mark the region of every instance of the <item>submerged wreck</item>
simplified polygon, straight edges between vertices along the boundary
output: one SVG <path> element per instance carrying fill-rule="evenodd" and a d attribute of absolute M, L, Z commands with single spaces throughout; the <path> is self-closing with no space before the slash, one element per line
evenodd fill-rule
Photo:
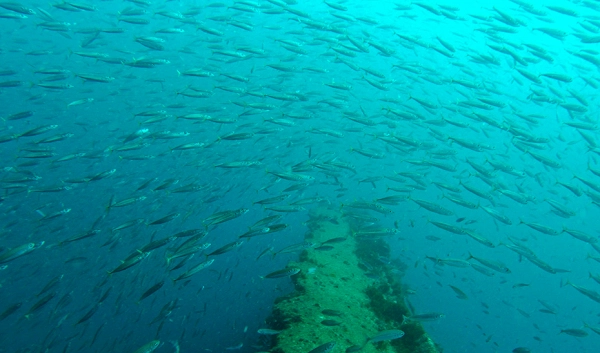
<path fill-rule="evenodd" d="M 301 269 L 299 273 L 290 277 L 295 285 L 295 291 L 276 300 L 273 310 L 267 321 L 268 328 L 281 332 L 270 337 L 270 353 L 345 353 L 429 353 L 440 352 L 418 321 L 403 322 L 403 315 L 411 316 L 406 303 L 407 288 L 400 283 L 403 268 L 389 263 L 390 249 L 384 236 L 355 235 L 360 223 L 334 209 L 319 208 L 311 211 L 305 241 L 316 245 L 303 251 L 298 261 L 289 263 L 288 267 Z M 397 332 L 404 336 L 397 338 Z"/>

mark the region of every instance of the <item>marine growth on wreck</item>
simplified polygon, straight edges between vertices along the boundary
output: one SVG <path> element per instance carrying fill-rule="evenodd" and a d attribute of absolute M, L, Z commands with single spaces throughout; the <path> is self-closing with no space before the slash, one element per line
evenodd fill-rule
<path fill-rule="evenodd" d="M 302 252 L 297 262 L 288 263 L 288 267 L 299 268 L 301 272 L 291 277 L 295 287 L 295 291 L 278 299 L 267 322 L 270 328 L 281 332 L 272 336 L 272 353 L 307 353 L 315 349 L 320 352 L 333 347 L 332 352 L 395 353 L 412 353 L 439 352 L 419 322 L 403 323 L 403 317 L 411 314 L 405 302 L 406 290 L 400 280 L 402 276 L 401 269 L 389 263 L 390 249 L 384 236 L 369 237 L 357 234 L 358 224 L 334 208 L 319 208 L 311 211 L 305 242 L 314 244 Z M 401 338 L 372 343 L 372 337 L 387 330 L 401 330 L 405 334 Z M 334 341 L 334 346 L 320 347 Z"/>

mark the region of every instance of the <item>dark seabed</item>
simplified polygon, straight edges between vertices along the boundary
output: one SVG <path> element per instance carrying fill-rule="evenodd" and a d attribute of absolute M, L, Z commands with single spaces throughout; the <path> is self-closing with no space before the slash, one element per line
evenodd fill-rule
<path fill-rule="evenodd" d="M 304 266 L 308 258 L 335 262 L 348 244 L 368 244 L 384 249 L 354 272 L 372 287 L 400 280 L 409 323 L 419 323 L 443 352 L 597 352 L 600 345 L 600 164 L 599 112 L 600 64 L 600 0 L 551 1 L 340 1 L 336 0 L 168 1 L 54 1 L 0 2 L 0 148 L 0 352 L 239 352 L 308 353 L 309 349 L 273 350 L 279 331 L 269 323 L 276 300 L 299 289 L 298 281 L 329 275 L 331 268 Z M 394 341 L 410 339 L 400 316 L 367 332 L 355 331 L 350 311 L 323 305 L 328 315 L 296 318 L 337 336 L 335 343 L 322 341 L 316 352 L 388 352 Z M 329 242 L 307 243 L 318 229 L 332 229 Z M 371 345 L 348 348 L 363 339 Z"/>

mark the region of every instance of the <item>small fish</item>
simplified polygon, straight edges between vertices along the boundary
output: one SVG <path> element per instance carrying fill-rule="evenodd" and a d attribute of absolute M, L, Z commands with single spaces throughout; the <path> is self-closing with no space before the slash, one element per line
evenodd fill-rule
<path fill-rule="evenodd" d="M 328 353 L 332 351 L 335 347 L 337 342 L 333 341 L 321 345 L 315 348 L 308 352 L 309 353 Z"/>
<path fill-rule="evenodd" d="M 160 289 L 164 284 L 164 280 L 157 283 L 144 292 L 140 297 L 137 302 L 138 304 L 144 299 L 151 295 Z"/>
<path fill-rule="evenodd" d="M 559 334 L 564 333 L 576 337 L 584 337 L 588 336 L 588 333 L 585 331 L 581 329 L 561 329 Z"/>
<path fill-rule="evenodd" d="M 95 314 L 99 307 L 99 304 L 101 303 L 97 303 L 83 316 L 74 324 L 76 326 L 88 320 Z"/>
<path fill-rule="evenodd" d="M 406 322 L 413 321 L 434 321 L 445 317 L 445 314 L 441 313 L 425 313 L 423 314 L 416 314 L 409 316 L 404 316 L 403 314 L 403 318 L 402 325 Z"/>
<path fill-rule="evenodd" d="M 258 255 L 259 256 L 255 259 L 258 260 L 262 257 L 268 253 L 273 253 L 274 249 L 275 248 L 271 246 L 266 248 Z"/>
<path fill-rule="evenodd" d="M 0 321 L 2 321 L 15 312 L 22 306 L 22 302 L 18 302 L 11 305 L 0 314 Z"/>
<path fill-rule="evenodd" d="M 132 353 L 150 353 L 157 349 L 161 342 L 158 340 L 154 340 L 146 344 L 139 348 L 135 351 Z"/>
<path fill-rule="evenodd" d="M 156 220 L 149 223 L 147 224 L 150 225 L 158 225 L 166 223 L 171 221 L 179 217 L 180 215 L 180 213 L 173 213 L 166 216 Z"/>
<path fill-rule="evenodd" d="M 526 287 L 530 286 L 530 284 L 524 283 L 518 283 L 516 284 L 515 284 L 511 287 L 513 288 L 517 288 Z"/>
<path fill-rule="evenodd" d="M 261 276 L 261 278 L 268 278 L 270 279 L 288 277 L 293 276 L 301 272 L 301 269 L 292 267 L 293 268 L 287 268 L 275 271 L 268 274 L 264 276 Z"/>
<path fill-rule="evenodd" d="M 55 297 L 57 293 L 53 292 L 48 294 L 40 299 L 34 304 L 31 307 L 28 311 L 24 316 L 25 318 L 29 318 L 31 315 L 39 310 L 43 307 L 51 300 Z"/>
<path fill-rule="evenodd" d="M 597 334 L 600 335 L 600 328 L 591 326 L 584 322 L 584 325 L 585 327 L 590 329 Z"/>
<path fill-rule="evenodd" d="M 361 351 L 364 346 L 356 345 L 355 345 L 348 347 L 345 351 L 345 353 L 355 353 Z"/>
<path fill-rule="evenodd" d="M 490 260 L 476 257 L 469 253 L 469 256 L 467 260 L 474 259 L 483 265 L 491 269 L 501 273 L 511 273 L 510 269 L 508 268 L 503 264 L 497 261 Z"/>
<path fill-rule="evenodd" d="M 123 271 L 137 264 L 141 261 L 147 257 L 148 257 L 149 253 L 134 253 L 135 256 L 131 256 L 122 262 L 119 266 L 112 270 L 106 272 L 110 275 L 114 273 Z"/>
<path fill-rule="evenodd" d="M 0 256 L 0 264 L 6 263 L 15 259 L 31 252 L 37 248 L 36 244 L 34 243 L 28 243 L 17 247 L 4 253 Z"/>
<path fill-rule="evenodd" d="M 572 284 L 569 280 L 567 280 L 566 285 L 570 285 L 583 294 L 589 298 L 597 302 L 598 303 L 600 303 L 600 293 L 597 292 L 593 290 L 587 288 Z"/>
<path fill-rule="evenodd" d="M 348 239 L 345 237 L 335 237 L 337 238 L 332 238 L 327 240 L 323 242 L 322 241 L 322 245 L 329 244 L 340 243 L 345 241 Z"/>
<path fill-rule="evenodd" d="M 238 345 L 234 346 L 227 347 L 224 349 L 229 350 L 239 350 L 243 347 L 243 343 L 239 343 Z"/>
<path fill-rule="evenodd" d="M 243 240 L 238 240 L 240 241 L 235 241 L 227 244 L 215 250 L 206 256 L 211 256 L 218 255 L 231 251 L 240 247 L 244 242 Z"/>
<path fill-rule="evenodd" d="M 457 298 L 464 300 L 468 300 L 468 296 L 459 288 L 452 285 L 449 285 L 453 291 L 457 294 Z"/>
<path fill-rule="evenodd" d="M 368 342 L 373 343 L 381 342 L 384 341 L 388 341 L 401 338 L 405 335 L 404 331 L 398 330 L 385 330 L 387 331 L 382 331 L 373 336 L 368 339 Z"/>
<path fill-rule="evenodd" d="M 316 245 L 315 243 L 305 242 L 303 243 L 295 244 L 288 246 L 277 252 L 274 254 L 287 253 L 291 253 L 304 250 L 306 249 L 315 247 Z"/>
<path fill-rule="evenodd" d="M 180 280 L 191 277 L 193 275 L 210 266 L 214 263 L 214 259 L 211 259 L 200 263 L 173 280 L 173 284 Z"/>
<path fill-rule="evenodd" d="M 442 239 L 436 236 L 430 235 L 429 235 L 425 237 L 427 239 L 436 242 L 434 241 L 438 241 Z"/>
<path fill-rule="evenodd" d="M 281 206 L 265 207 L 265 210 L 268 210 L 276 212 L 281 212 L 287 213 L 303 211 L 307 210 L 304 207 L 300 206 L 289 205 L 287 206 Z"/>
<path fill-rule="evenodd" d="M 277 196 L 265 199 L 264 199 L 254 202 L 254 204 L 259 204 L 263 205 L 267 204 L 271 204 L 283 201 L 291 196 L 289 195 L 291 194 L 284 194 Z"/>
<path fill-rule="evenodd" d="M 518 347 L 514 349 L 511 351 L 514 353 L 531 353 L 531 350 L 529 348 L 523 347 Z"/>

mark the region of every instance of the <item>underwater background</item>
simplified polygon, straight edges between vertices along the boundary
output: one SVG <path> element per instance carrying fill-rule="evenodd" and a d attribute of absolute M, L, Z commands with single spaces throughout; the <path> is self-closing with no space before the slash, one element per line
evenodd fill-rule
<path fill-rule="evenodd" d="M 285 267 L 305 252 L 330 250 L 330 245 L 307 243 L 313 210 L 323 208 L 338 215 L 321 221 L 333 225 L 344 219 L 353 229 L 335 237 L 372 238 L 389 246 L 390 254 L 377 260 L 393 269 L 403 285 L 409 315 L 440 313 L 421 322 L 425 330 L 443 352 L 596 352 L 600 346 L 600 249 L 599 236 L 600 179 L 598 126 L 600 74 L 600 1 L 335 1 L 331 0 L 177 1 L 0 1 L 0 102 L 0 187 L 0 352 L 173 352 L 270 351 L 275 335 L 260 334 L 277 299 L 294 291 L 293 275 Z M 339 331 L 342 337 L 363 337 L 363 333 Z M 319 267 L 301 275 L 319 276 Z M 375 283 L 381 280 L 376 272 L 368 277 Z M 339 326 L 324 329 L 343 330 L 344 315 Z M 332 352 L 347 349 L 339 344 Z"/>

